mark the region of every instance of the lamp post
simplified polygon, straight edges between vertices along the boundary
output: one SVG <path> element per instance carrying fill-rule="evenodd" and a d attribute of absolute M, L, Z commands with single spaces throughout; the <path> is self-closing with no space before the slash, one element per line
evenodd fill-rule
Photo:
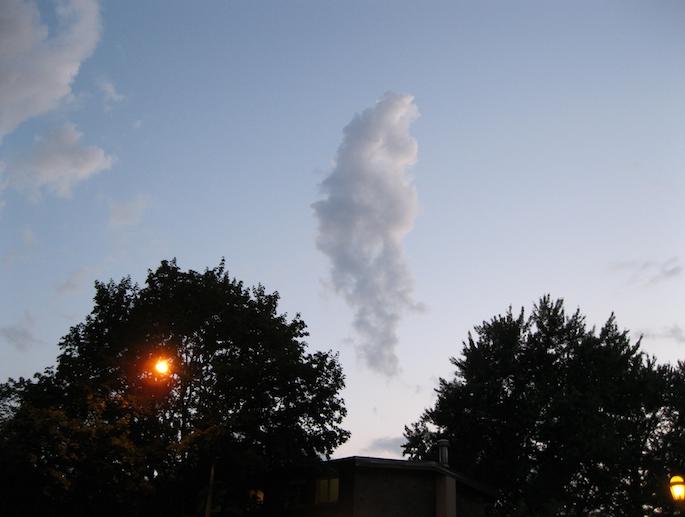
<path fill-rule="evenodd" d="M 163 379 L 172 374 L 171 360 L 160 355 L 155 361 L 151 369 L 155 380 Z M 211 463 L 210 471 L 208 492 L 205 504 L 204 516 L 207 517 L 211 516 L 215 471 L 215 460 Z"/>
<path fill-rule="evenodd" d="M 172 369 L 171 360 L 166 357 L 160 356 L 154 362 L 150 370 L 153 375 L 155 380 L 165 379 L 172 374 Z M 205 517 L 211 516 L 215 471 L 215 460 L 211 463 L 210 471 L 208 492 L 205 504 L 205 509 L 204 513 Z"/>

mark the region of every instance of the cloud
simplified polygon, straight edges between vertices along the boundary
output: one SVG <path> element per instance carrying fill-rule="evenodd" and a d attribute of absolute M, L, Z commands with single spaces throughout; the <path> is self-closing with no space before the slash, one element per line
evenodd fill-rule
<path fill-rule="evenodd" d="M 17 189 L 28 191 L 34 195 L 38 195 L 43 190 L 48 190 L 62 197 L 68 197 L 76 184 L 102 171 L 110 169 L 114 159 L 105 153 L 102 149 L 94 146 L 83 146 L 81 142 L 82 135 L 73 124 L 68 124 L 62 127 L 55 129 L 44 137 L 38 139 L 30 153 L 18 159 L 8 167 L 7 184 Z"/>
<path fill-rule="evenodd" d="M 100 89 L 104 97 L 105 109 L 106 111 L 110 111 L 115 103 L 122 102 L 125 98 L 125 96 L 119 93 L 116 89 L 114 85 L 111 81 L 104 80 L 99 83 Z"/>
<path fill-rule="evenodd" d="M 7 176 L 6 171 L 7 167 L 4 162 L 0 161 L 0 193 L 7 188 L 8 184 Z M 0 197 L 0 209 L 4 207 L 4 202 Z"/>
<path fill-rule="evenodd" d="M 111 227 L 118 228 L 136 225 L 141 221 L 148 204 L 147 199 L 140 195 L 130 200 L 111 203 L 109 209 L 109 222 Z"/>
<path fill-rule="evenodd" d="M 29 226 L 25 226 L 19 233 L 19 244 L 12 247 L 6 252 L 0 256 L 0 263 L 7 265 L 12 263 L 26 256 L 36 244 L 37 241 L 34 233 Z"/>
<path fill-rule="evenodd" d="M 61 283 L 56 288 L 57 293 L 61 295 L 65 295 L 81 291 L 85 286 L 92 282 L 93 277 L 97 274 L 97 269 L 90 267 L 83 267 L 73 272 Z"/>
<path fill-rule="evenodd" d="M 661 331 L 654 331 L 646 330 L 640 333 L 646 338 L 659 339 L 665 339 L 674 341 L 681 344 L 685 344 L 685 330 L 677 324 L 675 324 L 670 327 L 666 328 Z"/>
<path fill-rule="evenodd" d="M 673 325 L 673 326 L 667 329 L 664 336 L 668 339 L 671 339 L 679 343 L 685 343 L 685 331 L 681 327 L 677 325 Z"/>
<path fill-rule="evenodd" d="M 34 345 L 42 343 L 43 342 L 34 335 L 32 330 L 35 325 L 35 321 L 29 312 L 25 312 L 22 322 L 1 327 L 0 328 L 0 338 L 2 338 L 16 349 L 22 351 L 27 349 Z"/>
<path fill-rule="evenodd" d="M 409 132 L 410 125 L 419 115 L 412 96 L 386 93 L 374 106 L 357 115 L 344 129 L 344 134 L 332 172 L 320 185 L 325 198 L 313 204 L 318 223 L 317 247 L 331 260 L 331 277 L 333 286 L 355 311 L 354 326 L 361 339 L 359 352 L 369 367 L 378 372 L 391 376 L 398 373 L 398 361 L 395 350 L 398 341 L 397 328 L 403 312 L 417 306 L 412 300 L 413 282 L 404 259 L 402 240 L 413 226 L 418 207 L 417 195 L 407 171 L 416 161 L 418 145 Z"/>
<path fill-rule="evenodd" d="M 654 285 L 677 277 L 682 274 L 683 270 L 679 257 L 672 257 L 666 260 L 662 261 L 645 260 L 641 261 L 622 261 L 611 264 L 610 268 L 614 271 L 628 273 L 630 277 L 629 281 L 632 283 L 641 283 L 649 285 Z"/>
<path fill-rule="evenodd" d="M 366 449 L 368 451 L 377 451 L 390 453 L 400 455 L 402 454 L 402 446 L 406 441 L 401 435 L 396 437 L 383 437 L 377 438 L 371 441 Z"/>
<path fill-rule="evenodd" d="M 36 242 L 35 235 L 30 227 L 27 226 L 22 229 L 21 234 L 21 239 L 23 244 L 27 247 L 32 247 Z"/>
<path fill-rule="evenodd" d="M 60 102 L 71 94 L 71 86 L 83 61 L 92 54 L 100 37 L 101 29 L 98 1 L 94 0 L 65 0 L 57 3 L 55 13 L 57 22 L 55 30 L 51 31 L 42 23 L 36 2 L 29 0 L 3 0 L 0 15 L 0 141 L 24 121 L 56 108 Z"/>

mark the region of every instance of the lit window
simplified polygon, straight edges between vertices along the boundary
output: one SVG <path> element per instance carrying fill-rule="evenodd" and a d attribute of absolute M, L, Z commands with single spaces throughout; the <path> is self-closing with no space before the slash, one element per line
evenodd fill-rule
<path fill-rule="evenodd" d="M 249 490 L 248 494 L 250 501 L 258 505 L 259 505 L 263 504 L 264 500 L 264 492 L 260 489 L 253 489 Z"/>
<path fill-rule="evenodd" d="M 316 481 L 315 504 L 326 503 L 333 503 L 338 501 L 339 491 L 339 478 L 321 478 Z"/>

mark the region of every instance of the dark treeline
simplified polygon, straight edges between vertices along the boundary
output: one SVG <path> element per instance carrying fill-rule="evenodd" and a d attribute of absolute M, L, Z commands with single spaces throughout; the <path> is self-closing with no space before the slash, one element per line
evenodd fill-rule
<path fill-rule="evenodd" d="M 628 333 L 619 329 L 613 316 L 598 330 L 588 327 L 579 311 L 567 315 L 562 302 L 544 297 L 530 314 L 508 312 L 481 323 L 463 344 L 462 353 L 451 361 L 456 369 L 453 379 L 440 379 L 436 403 L 415 423 L 405 429 L 405 451 L 414 458 L 432 458 L 436 436 L 451 440 L 451 464 L 455 468 L 498 489 L 499 495 L 492 516 L 599 516 L 632 517 L 672 515 L 675 511 L 668 492 L 669 473 L 681 472 L 685 464 L 685 365 L 660 365 L 641 351 L 640 340 L 631 341 Z"/>
<path fill-rule="evenodd" d="M 84 322 L 72 328 L 59 344 L 60 352 L 56 365 L 30 379 L 11 380 L 0 387 L 0 515 L 70 516 L 203 515 L 213 470 L 212 501 L 223 515 L 247 515 L 260 508 L 257 489 L 263 489 L 270 472 L 328 455 L 350 435 L 340 425 L 346 413 L 340 393 L 345 379 L 335 354 L 306 352 L 306 327 L 299 315 L 290 320 L 277 312 L 278 293 L 268 294 L 263 287 L 248 289 L 225 272 L 223 263 L 203 273 L 180 270 L 174 261 L 164 261 L 156 271 L 150 271 L 142 289 L 128 280 L 97 284 L 93 310 Z M 155 370 L 155 359 L 165 358 L 169 372 Z"/>
<path fill-rule="evenodd" d="M 281 484 L 291 466 L 319 462 L 350 436 L 341 426 L 346 412 L 340 393 L 345 384 L 342 369 L 334 353 L 307 352 L 305 324 L 298 315 L 291 319 L 278 313 L 279 296 L 260 287 L 249 289 L 226 273 L 223 264 L 203 272 L 181 271 L 174 261 L 163 261 L 140 288 L 126 278 L 119 282 L 97 283 L 93 312 L 62 339 L 56 365 L 29 379 L 10 380 L 0 386 L 0 515 L 74 516 L 203 515 L 211 492 L 213 516 L 279 515 L 276 499 L 259 499 L 274 480 Z M 543 297 L 530 314 L 509 312 L 478 325 L 453 360 L 455 377 L 440 380 L 436 404 L 405 430 L 405 452 L 414 459 L 434 459 L 437 438 L 449 439 L 452 468 L 495 488 L 499 494 L 489 513 L 496 517 L 598 516 L 637 517 L 675 514 L 667 490 L 668 476 L 685 466 L 685 365 L 660 365 L 611 318 L 599 329 L 588 328 L 580 311 L 567 315 L 562 302 Z M 164 359 L 169 371 L 155 369 L 156 360 Z"/>

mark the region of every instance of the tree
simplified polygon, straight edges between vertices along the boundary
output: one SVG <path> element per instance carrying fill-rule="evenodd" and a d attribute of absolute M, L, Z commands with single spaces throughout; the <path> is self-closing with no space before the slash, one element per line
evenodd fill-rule
<path fill-rule="evenodd" d="M 434 457 L 431 448 L 437 437 L 445 437 L 451 442 L 453 464 L 460 470 L 497 488 L 500 493 L 492 511 L 495 516 L 559 516 L 582 515 L 621 516 L 668 515 L 673 510 L 667 494 L 668 473 L 685 466 L 683 422 L 685 415 L 684 366 L 659 365 L 640 350 L 640 340 L 632 343 L 627 332 L 618 329 L 613 314 L 599 331 L 587 327 L 579 311 L 567 316 L 562 300 L 552 301 L 547 295 L 535 306 L 529 317 L 509 311 L 475 327 L 475 338 L 470 332 L 459 357 L 450 359 L 456 370 L 453 380 L 440 379 L 435 406 L 426 410 L 418 421 L 405 429 L 405 453 L 415 458 Z"/>
<path fill-rule="evenodd" d="M 0 387 L 0 460 L 4 468 L 0 480 L 9 496 L 0 503 L 0 514 L 134 515 L 140 513 L 175 515 L 197 511 L 203 503 L 210 470 L 216 471 L 214 498 L 227 514 L 229 507 L 238 514 L 248 506 L 248 489 L 258 487 L 268 473 L 293 463 L 327 456 L 350 435 L 340 426 L 346 413 L 340 393 L 345 381 L 336 354 L 306 351 L 306 326 L 298 314 L 291 320 L 277 311 L 279 293 L 267 293 L 262 286 L 250 289 L 228 275 L 223 264 L 203 272 L 181 271 L 175 261 L 163 261 L 157 271 L 150 271 L 142 289 L 126 278 L 119 282 L 97 283 L 93 310 L 83 323 L 75 326 L 61 341 L 57 365 L 30 379 L 11 380 Z M 156 374 L 152 366 L 155 358 L 167 357 L 172 368 L 169 375 Z"/>

